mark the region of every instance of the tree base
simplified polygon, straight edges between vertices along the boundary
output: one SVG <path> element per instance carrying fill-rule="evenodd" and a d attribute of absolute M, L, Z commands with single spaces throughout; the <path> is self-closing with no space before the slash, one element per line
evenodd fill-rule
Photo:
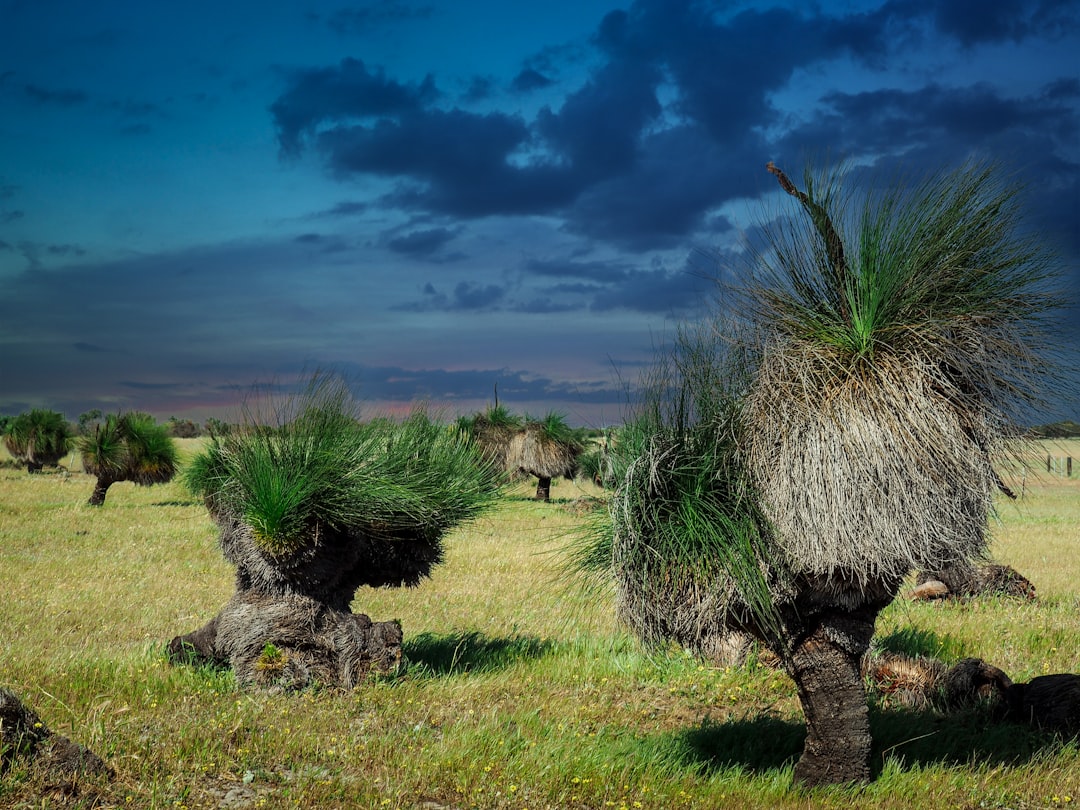
<path fill-rule="evenodd" d="M 270 595 L 244 589 L 237 592 L 210 622 L 192 633 L 174 638 L 167 648 L 172 663 L 204 663 L 231 667 L 241 685 L 275 689 L 294 690 L 317 684 L 329 687 L 352 688 L 371 674 L 391 674 L 402 666 L 402 634 L 399 622 L 372 622 L 366 615 L 337 610 L 310 598 L 296 594 Z"/>
<path fill-rule="evenodd" d="M 867 700 L 860 665 L 873 633 L 877 610 L 869 610 L 821 614 L 791 652 L 791 674 L 796 683 L 807 724 L 807 737 L 802 755 L 794 770 L 794 781 L 798 786 L 811 787 L 833 784 L 864 783 L 870 780 L 871 738 Z"/>

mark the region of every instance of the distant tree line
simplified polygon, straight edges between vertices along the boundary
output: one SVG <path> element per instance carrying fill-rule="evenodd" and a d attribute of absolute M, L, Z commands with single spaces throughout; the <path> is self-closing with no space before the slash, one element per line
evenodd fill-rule
<path fill-rule="evenodd" d="M 1065 420 L 1059 422 L 1037 426 L 1032 429 L 1032 434 L 1038 438 L 1052 438 L 1056 439 L 1080 437 L 1080 423 L 1069 420 Z"/>

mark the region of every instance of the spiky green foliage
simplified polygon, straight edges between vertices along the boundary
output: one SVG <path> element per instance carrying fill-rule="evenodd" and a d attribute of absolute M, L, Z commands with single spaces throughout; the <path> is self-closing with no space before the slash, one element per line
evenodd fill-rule
<path fill-rule="evenodd" d="M 437 538 L 452 526 L 473 517 L 492 503 L 499 490 L 499 474 L 491 465 L 482 461 L 464 433 L 455 427 L 440 426 L 420 409 L 399 425 L 388 420 L 361 421 L 345 385 L 317 378 L 303 394 L 276 413 L 277 424 L 269 428 L 250 419 L 243 429 L 218 438 L 185 470 L 185 483 L 215 511 L 232 513 L 250 527 L 260 548 L 274 556 L 294 552 L 316 537 L 320 527 L 367 536 Z"/>
<path fill-rule="evenodd" d="M 703 642 L 732 628 L 754 628 L 758 635 L 775 638 L 779 631 L 773 595 L 787 592 L 786 568 L 775 552 L 770 531 L 740 456 L 741 432 L 738 392 L 744 381 L 740 368 L 712 325 L 683 328 L 670 352 L 661 356 L 643 386 L 643 400 L 634 418 L 621 429 L 611 452 L 618 487 L 612 499 L 609 521 L 598 522 L 573 550 L 573 566 L 586 573 L 615 579 L 620 617 L 643 639 L 655 642 L 673 639 L 698 650 Z"/>
<path fill-rule="evenodd" d="M 934 567 L 979 554 L 998 481 L 992 467 L 1017 408 L 1037 400 L 1050 367 L 1040 353 L 1043 316 L 1053 302 L 1047 284 L 1051 261 L 1035 240 L 1019 231 L 1019 192 L 991 165 L 971 164 L 909 186 L 897 182 L 859 197 L 849 174 L 807 172 L 802 193 L 774 166 L 782 186 L 800 201 L 803 211 L 770 227 L 744 302 L 757 339 L 756 370 L 746 398 L 747 455 L 783 547 L 803 571 L 858 590 L 872 581 L 901 577 L 912 567 Z"/>
<path fill-rule="evenodd" d="M 71 450 L 73 438 L 73 430 L 61 413 L 43 409 L 33 409 L 14 418 L 10 421 L 4 434 L 4 444 L 10 454 L 15 458 L 26 463 L 29 472 L 36 471 L 47 465 L 55 465 Z"/>
<path fill-rule="evenodd" d="M 130 412 L 121 414 L 111 414 L 89 434 L 77 437 L 76 445 L 81 455 L 84 471 L 99 478 L 91 503 L 97 505 L 104 501 L 106 491 L 112 483 L 127 481 L 143 486 L 164 483 L 172 479 L 178 468 L 178 450 L 165 425 L 158 424 L 151 415 L 139 412 Z"/>

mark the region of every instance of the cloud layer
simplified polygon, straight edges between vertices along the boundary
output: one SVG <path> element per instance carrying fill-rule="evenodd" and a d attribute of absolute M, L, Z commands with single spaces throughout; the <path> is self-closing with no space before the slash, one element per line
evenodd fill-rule
<path fill-rule="evenodd" d="M 417 397 L 468 407 L 499 384 L 500 395 L 613 419 L 625 397 L 616 372 L 644 363 L 676 319 L 701 316 L 712 304 L 711 273 L 731 273 L 744 235 L 775 209 L 778 192 L 763 166 L 772 159 L 797 176 L 805 159 L 845 159 L 876 178 L 934 170 L 974 157 L 998 158 L 1030 187 L 1031 226 L 1060 252 L 1065 270 L 1062 346 L 1080 344 L 1080 83 L 1075 68 L 1080 9 L 1052 0 L 894 0 L 813 4 L 645 0 L 489 8 L 473 2 L 414 4 L 405 1 L 312 10 L 295 3 L 268 8 L 245 0 L 221 9 L 211 31 L 199 23 L 210 4 L 195 3 L 190 18 L 164 27 L 158 12 L 132 3 L 93 11 L 74 3 L 55 21 L 34 4 L 3 3 L 12 23 L 0 37 L 0 189 L 0 413 L 39 403 L 71 410 L 115 404 L 169 412 L 223 407 L 254 380 L 321 365 L 351 370 L 373 400 L 399 404 Z"/>

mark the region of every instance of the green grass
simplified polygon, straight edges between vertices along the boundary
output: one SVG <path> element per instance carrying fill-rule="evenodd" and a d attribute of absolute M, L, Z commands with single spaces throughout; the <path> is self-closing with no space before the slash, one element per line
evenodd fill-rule
<path fill-rule="evenodd" d="M 601 494 L 590 486 L 557 481 L 551 505 L 531 501 L 531 484 L 523 483 L 486 516 L 447 535 L 447 561 L 416 589 L 361 589 L 352 608 L 377 620 L 401 619 L 410 669 L 350 692 L 312 690 L 290 696 L 238 691 L 230 674 L 166 664 L 163 645 L 211 618 L 233 591 L 233 572 L 216 549 L 216 532 L 203 507 L 176 482 L 147 488 L 121 482 L 102 509 L 84 506 L 94 479 L 73 471 L 32 476 L 0 465 L 0 685 L 12 688 L 53 729 L 91 747 L 116 769 L 116 779 L 85 778 L 72 796 L 19 764 L 0 776 L 0 807 L 601 808 L 735 807 L 1038 808 L 1080 804 L 1080 748 L 972 713 L 948 717 L 873 708 L 875 783 L 859 790 L 792 791 L 791 772 L 805 733 L 792 682 L 769 668 L 713 669 L 675 649 L 643 650 L 614 624 L 609 598 L 568 588 L 561 570 L 567 536 L 584 518 L 565 507 L 579 497 Z M 1080 516 L 1080 478 L 1043 477 L 1025 481 L 1023 501 L 1003 503 L 994 554 L 1033 580 L 1042 598 L 1034 605 L 991 599 L 962 604 L 895 603 L 879 618 L 879 639 L 894 648 L 955 658 L 978 655 L 1022 681 L 1045 672 L 1080 672 L 1080 562 L 1075 546 Z M 190 457 L 199 440 L 183 440 L 182 459 Z"/>

